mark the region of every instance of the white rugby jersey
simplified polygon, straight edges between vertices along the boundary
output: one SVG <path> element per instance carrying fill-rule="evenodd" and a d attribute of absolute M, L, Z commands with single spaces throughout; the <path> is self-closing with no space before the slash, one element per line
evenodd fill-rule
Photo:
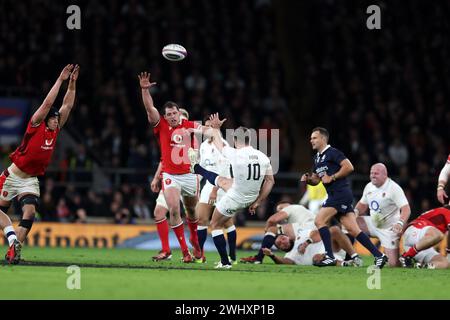
<path fill-rule="evenodd" d="M 378 188 L 370 182 L 366 185 L 360 202 L 369 206 L 370 215 L 376 227 L 383 229 L 389 228 L 400 219 L 400 208 L 408 204 L 408 201 L 401 187 L 396 182 L 389 178 L 388 178 L 382 186 Z"/>
<path fill-rule="evenodd" d="M 265 154 L 251 146 L 247 146 L 239 149 L 232 148 L 227 146 L 222 149 L 222 154 L 229 160 L 232 167 L 234 179 L 232 186 L 227 193 L 229 197 L 239 203 L 252 203 L 258 197 L 262 183 L 268 170 L 272 170 L 269 158 Z"/>
<path fill-rule="evenodd" d="M 290 205 L 280 210 L 287 213 L 288 214 L 288 218 L 286 219 L 286 223 L 298 223 L 301 227 L 314 226 L 315 215 L 310 211 L 303 206 L 301 205 Z"/>
<path fill-rule="evenodd" d="M 285 254 L 284 258 L 288 258 L 298 265 L 312 265 L 313 262 L 312 259 L 315 254 L 324 253 L 325 249 L 322 240 L 316 243 L 312 243 L 308 245 L 306 249 L 304 254 L 300 254 L 298 251 L 299 246 L 305 242 L 309 238 L 311 233 L 315 229 L 303 229 L 298 225 L 293 224 L 294 230 L 296 235 L 296 239 L 292 250 Z"/>
<path fill-rule="evenodd" d="M 209 143 L 209 139 L 203 142 L 200 146 L 199 152 L 200 156 L 200 165 L 207 170 L 215 173 L 221 176 L 226 177 L 230 177 L 230 164 L 229 160 L 225 158 L 217 148 L 213 142 Z M 222 139 L 225 146 L 229 146 L 226 140 Z"/>

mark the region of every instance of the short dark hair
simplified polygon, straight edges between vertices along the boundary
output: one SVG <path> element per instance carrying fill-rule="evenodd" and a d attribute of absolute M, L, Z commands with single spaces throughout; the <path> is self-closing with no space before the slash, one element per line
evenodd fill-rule
<path fill-rule="evenodd" d="M 176 103 L 172 101 L 167 101 L 163 106 L 164 114 L 166 113 L 166 109 L 169 108 L 174 108 L 174 107 L 178 110 L 180 109 L 177 103 Z"/>
<path fill-rule="evenodd" d="M 311 131 L 314 132 L 319 131 L 320 134 L 326 137 L 327 141 L 329 140 L 329 134 L 328 130 L 322 127 L 316 127 Z"/>
<path fill-rule="evenodd" d="M 290 252 L 293 248 L 295 243 L 296 242 L 290 239 L 289 240 L 290 245 L 289 248 L 287 250 L 283 250 L 279 248 L 277 247 L 279 246 L 275 246 L 279 249 L 285 252 Z M 281 234 L 277 234 L 275 238 L 275 242 L 277 238 L 281 236 L 287 236 L 286 234 L 282 233 Z"/>
<path fill-rule="evenodd" d="M 239 141 L 243 141 L 245 145 L 249 145 L 250 143 L 250 131 L 248 128 L 241 126 L 235 130 L 234 139 L 234 141 L 239 140 Z"/>

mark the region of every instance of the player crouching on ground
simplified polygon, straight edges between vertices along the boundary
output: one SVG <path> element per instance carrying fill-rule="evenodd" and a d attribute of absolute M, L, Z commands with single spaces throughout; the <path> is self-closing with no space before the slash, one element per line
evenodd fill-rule
<path fill-rule="evenodd" d="M 278 232 L 275 242 L 275 246 L 286 253 L 284 257 L 279 257 L 273 254 L 270 248 L 263 248 L 264 254 L 268 256 L 277 264 L 313 265 L 314 262 L 320 261 L 326 253 L 325 248 L 317 229 L 301 228 L 297 223 L 283 225 L 278 227 L 271 227 L 271 232 Z M 330 230 L 333 251 L 335 256 L 338 257 L 337 261 L 337 265 L 344 266 L 362 266 L 363 262 L 357 255 L 349 239 L 337 226 L 332 226 Z M 347 261 L 343 261 L 346 253 L 354 259 Z"/>
<path fill-rule="evenodd" d="M 399 241 L 404 228 L 409 218 L 411 210 L 407 199 L 402 189 L 395 181 L 388 177 L 387 169 L 385 165 L 381 163 L 377 163 L 372 166 L 370 172 L 370 181 L 365 187 L 361 198 L 355 207 L 355 213 L 358 215 L 357 222 L 361 230 L 369 236 L 378 238 L 380 241 L 389 260 L 388 261 L 389 266 L 394 267 L 399 266 Z M 369 210 L 370 216 L 363 215 Z"/>
<path fill-rule="evenodd" d="M 400 261 L 403 267 L 414 267 L 414 260 L 419 264 L 416 266 L 427 267 L 433 269 L 442 269 L 449 268 L 449 261 L 443 256 L 438 253 L 433 247 L 441 242 L 444 237 L 445 232 L 448 231 L 450 224 L 450 205 L 445 205 L 442 207 L 433 209 L 424 213 L 410 223 L 403 235 L 405 253 L 400 257 Z"/>
<path fill-rule="evenodd" d="M 9 263 L 18 263 L 20 259 L 21 244 L 26 238 L 32 227 L 39 202 L 40 191 L 37 176 L 43 175 L 50 162 L 55 147 L 58 134 L 66 122 L 73 106 L 75 98 L 77 80 L 79 72 L 79 66 L 67 65 L 63 70 L 40 107 L 36 111 L 28 124 L 22 143 L 10 156 L 12 163 L 0 176 L 0 209 L 5 212 L 9 209 L 12 200 L 17 197 L 23 212 L 17 231 L 17 238 L 20 243 L 15 243 L 9 248 L 6 258 Z M 70 77 L 70 81 L 60 110 L 52 108 L 62 83 Z"/>
<path fill-rule="evenodd" d="M 297 223 L 302 228 L 315 228 L 314 222 L 315 216 L 312 212 L 301 205 L 294 205 L 288 202 L 279 202 L 276 208 L 276 213 L 269 217 L 266 223 L 264 237 L 262 241 L 261 248 L 256 256 L 245 257 L 240 259 L 240 263 L 249 263 L 258 264 L 262 263 L 264 256 L 263 248 L 271 248 L 275 242 L 276 234 L 271 230 L 279 224 L 288 224 Z"/>

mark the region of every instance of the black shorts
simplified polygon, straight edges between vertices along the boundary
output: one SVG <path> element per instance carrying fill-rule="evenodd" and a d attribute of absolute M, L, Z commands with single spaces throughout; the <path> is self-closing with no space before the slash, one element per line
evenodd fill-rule
<path fill-rule="evenodd" d="M 353 200 L 353 196 L 352 194 L 348 192 L 343 192 L 345 193 L 336 193 L 329 195 L 329 197 L 324 201 L 323 206 L 324 207 L 331 207 L 336 209 L 337 213 L 336 218 L 339 220 L 341 216 L 345 215 L 350 212 L 354 212 L 353 205 L 352 207 Z"/>

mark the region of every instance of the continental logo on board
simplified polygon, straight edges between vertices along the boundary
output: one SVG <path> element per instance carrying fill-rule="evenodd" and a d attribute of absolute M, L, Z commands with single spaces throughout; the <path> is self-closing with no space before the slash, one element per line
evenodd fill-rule
<path fill-rule="evenodd" d="M 47 247 L 81 247 L 104 248 L 113 248 L 127 239 L 139 236 L 143 233 L 155 232 L 157 228 L 153 225 L 119 225 L 97 224 L 75 224 L 53 223 L 34 223 L 31 231 L 25 244 L 30 246 Z M 3 244 L 6 244 L 6 239 L 3 237 Z M 14 224 L 15 229 L 18 224 Z"/>

